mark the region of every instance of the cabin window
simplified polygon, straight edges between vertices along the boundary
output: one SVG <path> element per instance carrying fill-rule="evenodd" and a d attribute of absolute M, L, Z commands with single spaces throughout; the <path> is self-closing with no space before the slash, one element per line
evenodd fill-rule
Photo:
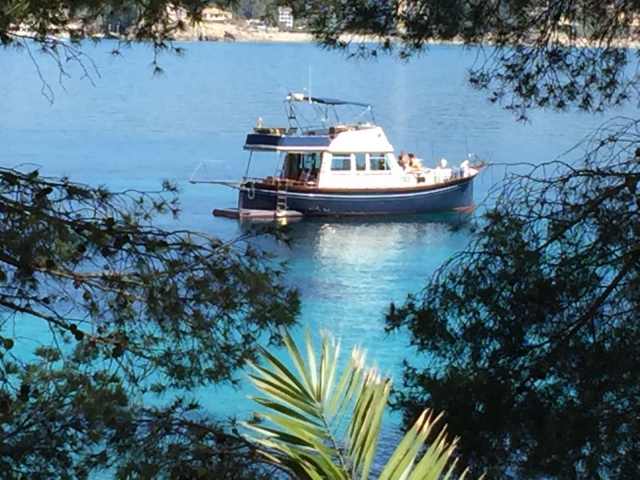
<path fill-rule="evenodd" d="M 374 153 L 369 155 L 369 163 L 371 171 L 381 171 L 390 170 L 390 166 L 388 161 L 385 155 L 381 154 Z"/>
<path fill-rule="evenodd" d="M 355 167 L 356 171 L 365 171 L 366 169 L 366 154 L 355 154 Z"/>
<path fill-rule="evenodd" d="M 303 167 L 310 170 L 319 170 L 321 163 L 321 155 L 316 152 L 311 153 L 307 153 L 303 154 Z"/>
<path fill-rule="evenodd" d="M 331 170 L 336 171 L 351 171 L 351 155 L 347 156 L 333 156 L 331 164 Z"/>

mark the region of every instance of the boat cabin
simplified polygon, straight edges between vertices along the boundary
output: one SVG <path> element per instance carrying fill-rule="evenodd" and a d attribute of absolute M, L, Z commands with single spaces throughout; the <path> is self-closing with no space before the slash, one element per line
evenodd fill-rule
<path fill-rule="evenodd" d="M 280 134 L 281 128 L 271 129 L 256 128 L 257 133 L 249 134 L 244 148 L 252 152 L 270 151 L 279 153 L 276 172 L 273 177 L 267 177 L 267 181 L 283 180 L 293 185 L 322 189 L 361 189 L 398 188 L 414 186 L 418 183 L 438 183 L 438 175 L 430 170 L 418 171 L 401 166 L 382 128 L 375 125 L 362 124 L 349 126 L 345 125 L 330 128 L 330 131 L 315 131 L 302 135 Z M 275 130 L 275 133 L 266 133 L 260 130 Z M 446 172 L 441 172 L 442 180 L 446 177 Z"/>

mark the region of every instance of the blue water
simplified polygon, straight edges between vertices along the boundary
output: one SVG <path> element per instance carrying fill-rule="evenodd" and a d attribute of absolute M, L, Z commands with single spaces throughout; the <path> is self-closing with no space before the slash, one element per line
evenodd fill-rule
<path fill-rule="evenodd" d="M 122 57 L 111 56 L 109 42 L 84 50 L 96 64 L 100 76 L 90 70 L 96 85 L 82 78 L 82 70 L 70 64 L 71 77 L 63 80 L 66 91 L 60 87 L 55 65 L 45 56 L 36 56 L 42 73 L 56 94 L 52 105 L 40 92 L 43 85 L 31 60 L 26 54 L 9 50 L 0 52 L 0 162 L 9 167 L 27 163 L 40 164 L 45 175 L 69 174 L 73 180 L 119 188 L 153 189 L 166 177 L 180 185 L 183 211 L 180 226 L 227 238 L 238 233 L 239 225 L 233 220 L 213 218 L 211 208 L 235 205 L 235 191 L 204 185 L 191 185 L 186 181 L 202 159 L 223 162 L 217 178 L 237 179 L 243 172 L 246 158 L 241 145 L 259 115 L 267 125 L 285 122 L 282 100 L 289 89 L 300 90 L 311 84 L 312 93 L 374 103 L 377 118 L 398 150 L 414 151 L 428 162 L 444 157 L 457 163 L 471 151 L 499 165 L 484 171 L 476 183 L 475 199 L 480 204 L 504 173 L 502 164 L 543 163 L 565 151 L 603 122 L 606 117 L 535 112 L 529 124 L 518 124 L 510 114 L 487 102 L 485 95 L 474 91 L 465 84 L 465 73 L 475 55 L 455 46 L 432 46 L 428 54 L 407 64 L 384 58 L 374 62 L 353 62 L 309 44 L 187 43 L 185 58 L 165 55 L 159 59 L 166 75 L 153 77 L 151 68 L 152 52 L 143 46 L 124 51 Z M 384 337 L 383 313 L 390 301 L 401 302 L 407 293 L 419 291 L 442 262 L 464 247 L 472 235 L 467 229 L 453 233 L 447 224 L 419 217 L 390 220 L 304 221 L 291 225 L 296 249 L 279 252 L 290 261 L 289 280 L 301 289 L 303 304 L 301 323 L 317 331 L 324 328 L 342 339 L 345 353 L 356 343 L 363 345 L 382 370 L 397 375 L 400 360 L 413 354 L 402 337 Z M 204 406 L 220 414 L 248 415 L 251 407 L 245 389 L 213 388 L 198 392 Z M 25 324 L 21 334 L 25 337 L 40 335 L 39 327 Z M 392 430 L 398 421 L 393 415 L 387 422 Z M 19 344 L 26 352 L 28 341 Z"/>

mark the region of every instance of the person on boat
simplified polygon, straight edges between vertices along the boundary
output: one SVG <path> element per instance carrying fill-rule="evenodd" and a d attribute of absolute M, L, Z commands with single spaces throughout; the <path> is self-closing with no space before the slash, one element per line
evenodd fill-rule
<path fill-rule="evenodd" d="M 470 165 L 468 160 L 464 160 L 461 164 L 460 166 L 461 174 L 462 178 L 468 177 L 470 173 Z"/>
<path fill-rule="evenodd" d="M 451 167 L 452 175 L 452 179 L 457 179 L 461 178 L 461 170 L 459 166 L 454 165 Z"/>
<path fill-rule="evenodd" d="M 445 182 L 451 179 L 452 174 L 452 170 L 449 168 L 447 168 L 448 163 L 446 159 L 442 158 L 439 163 L 437 170 L 439 170 L 438 175 L 441 181 Z"/>
<path fill-rule="evenodd" d="M 413 153 L 409 153 L 408 155 L 409 159 L 409 167 L 413 170 L 421 170 L 422 168 L 422 164 L 421 160 L 416 157 Z"/>
<path fill-rule="evenodd" d="M 405 171 L 408 165 L 408 159 L 404 151 L 401 151 L 399 154 L 398 159 L 398 163 L 400 167 Z"/>

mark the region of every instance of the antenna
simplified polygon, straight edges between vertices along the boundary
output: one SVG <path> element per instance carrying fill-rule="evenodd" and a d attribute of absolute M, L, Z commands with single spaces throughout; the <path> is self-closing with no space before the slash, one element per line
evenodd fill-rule
<path fill-rule="evenodd" d="M 309 67 L 309 82 L 308 93 L 309 103 L 311 103 L 311 99 L 312 95 L 311 90 L 312 81 L 311 72 L 311 64 Z"/>

